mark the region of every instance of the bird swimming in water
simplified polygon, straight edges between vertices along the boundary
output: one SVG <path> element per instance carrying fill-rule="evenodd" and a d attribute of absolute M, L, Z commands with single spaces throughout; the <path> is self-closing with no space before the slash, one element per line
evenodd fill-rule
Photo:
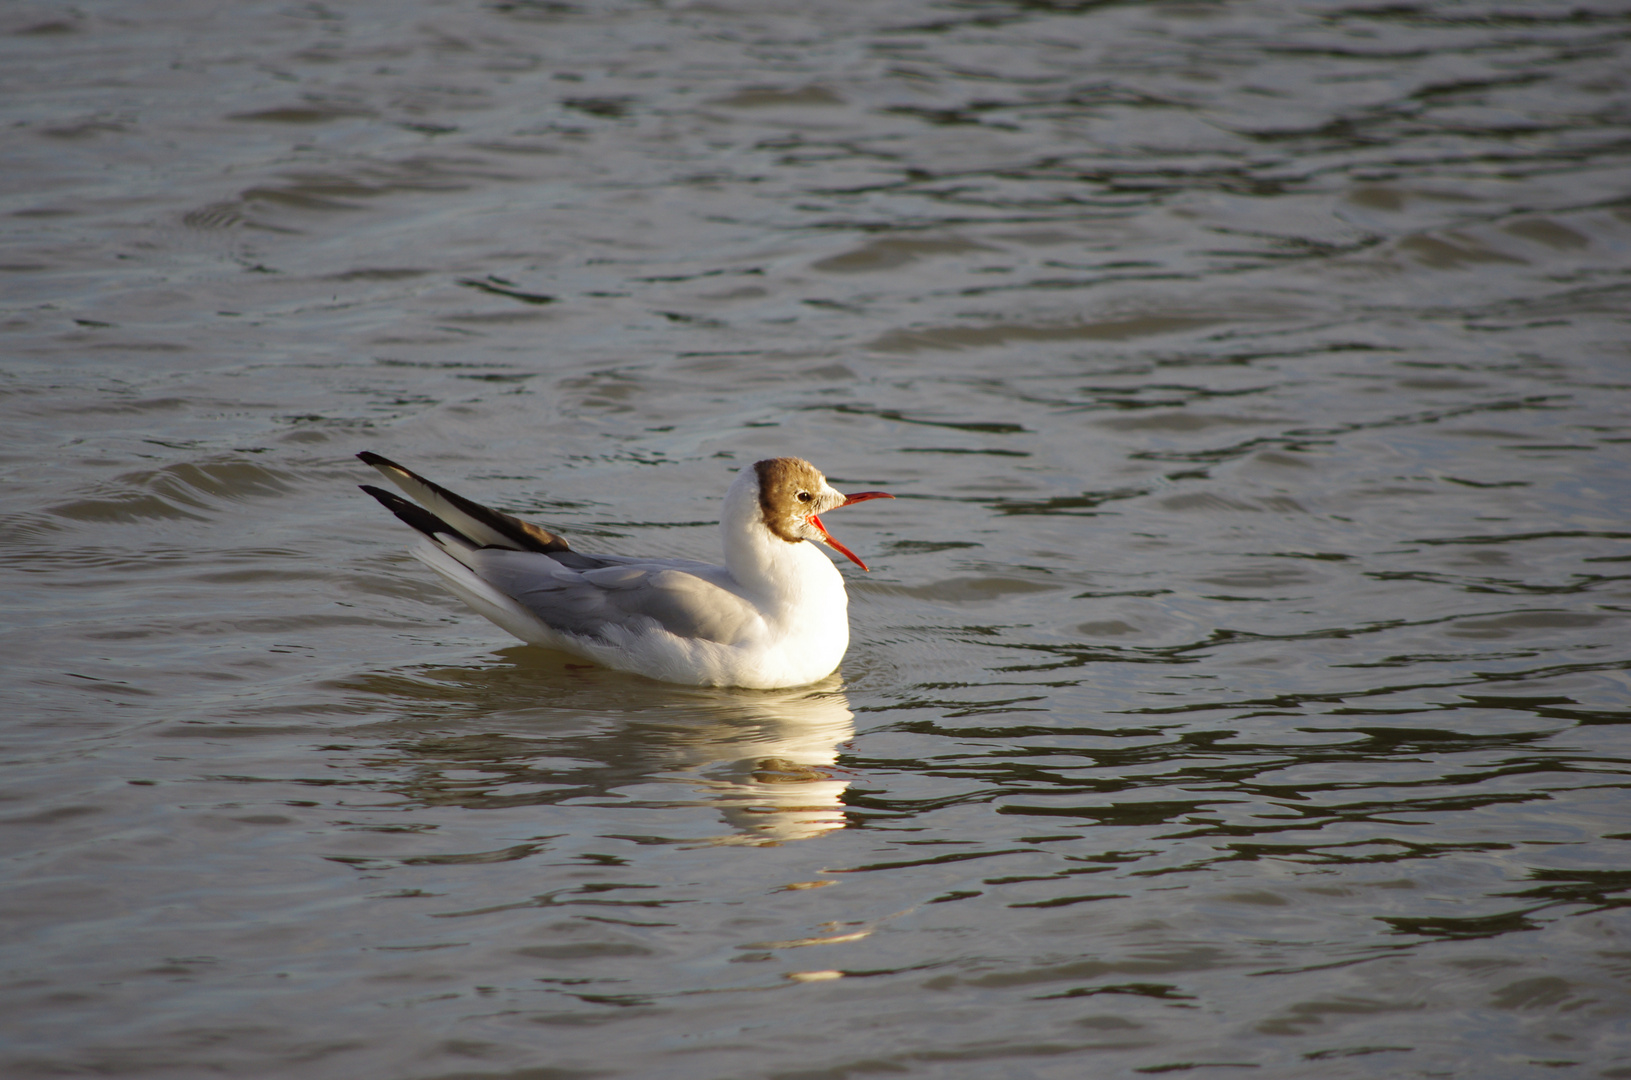
<path fill-rule="evenodd" d="M 789 456 L 762 460 L 742 469 L 725 494 L 721 524 L 724 566 L 674 558 L 595 555 L 575 551 L 556 533 L 464 498 L 373 452 L 357 454 L 416 502 L 366 484 L 362 488 L 422 535 L 411 551 L 473 608 L 521 640 L 568 652 L 608 667 L 678 684 L 761 688 L 800 687 L 834 671 L 849 646 L 848 599 L 841 573 L 813 544 L 824 543 L 866 570 L 862 560 L 828 533 L 819 516 L 833 509 L 892 495 L 879 491 L 842 495 L 807 461 Z"/>

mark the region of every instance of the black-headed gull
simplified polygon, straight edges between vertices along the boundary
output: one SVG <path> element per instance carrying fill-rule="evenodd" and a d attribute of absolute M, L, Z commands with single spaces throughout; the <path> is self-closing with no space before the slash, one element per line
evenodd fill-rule
<path fill-rule="evenodd" d="M 847 593 L 834 563 L 806 540 L 823 542 L 865 569 L 865 564 L 827 532 L 818 515 L 841 506 L 893 495 L 875 490 L 847 496 L 833 489 L 810 462 L 788 457 L 763 460 L 742 469 L 726 493 L 721 523 L 726 565 L 716 566 L 690 560 L 592 555 L 572 551 L 565 539 L 548 530 L 468 500 L 373 452 L 358 455 L 422 506 L 372 486 L 361 487 L 423 536 L 410 552 L 437 572 L 455 595 L 516 637 L 659 680 L 693 685 L 768 688 L 802 686 L 834 671 L 848 647 Z"/>

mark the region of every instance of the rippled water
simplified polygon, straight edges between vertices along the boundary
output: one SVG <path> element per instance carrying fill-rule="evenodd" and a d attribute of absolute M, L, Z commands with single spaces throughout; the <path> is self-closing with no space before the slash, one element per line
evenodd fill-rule
<path fill-rule="evenodd" d="M 4 911 L 0 1065 L 7 1076 L 546 1078 L 1119 1077 L 1631 1076 L 1630 862 L 1631 18 L 1620 4 L 1168 2 L 563 3 L 535 0 L 211 4 L 89 2 L 0 8 L 4 359 L 0 361 Z M 583 549 L 715 557 L 717 499 L 741 464 L 772 453 L 810 456 L 840 485 L 896 492 L 828 522 L 874 569 L 849 570 L 855 641 L 838 677 L 772 694 L 666 687 L 507 641 L 403 554 L 405 531 L 358 491 L 361 449 L 385 452 L 471 495 L 561 528 Z"/>

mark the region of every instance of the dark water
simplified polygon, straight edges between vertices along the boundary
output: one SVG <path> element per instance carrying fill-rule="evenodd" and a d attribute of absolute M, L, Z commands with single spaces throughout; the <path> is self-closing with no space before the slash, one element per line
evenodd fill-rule
<path fill-rule="evenodd" d="M 0 1069 L 9 1077 L 666 1078 L 1631 1077 L 1631 686 L 1631 12 L 1612 3 L 557 3 L 538 0 L 214 4 L 154 1 L 0 8 L 2 666 Z M 585 548 L 714 557 L 717 498 L 741 464 L 772 453 L 810 456 L 838 484 L 897 493 L 828 522 L 874 569 L 849 576 L 855 641 L 839 675 L 818 687 L 768 693 L 667 688 L 516 644 L 440 592 L 393 521 L 357 491 L 360 449 L 385 452 L 475 496 L 559 527 Z"/>

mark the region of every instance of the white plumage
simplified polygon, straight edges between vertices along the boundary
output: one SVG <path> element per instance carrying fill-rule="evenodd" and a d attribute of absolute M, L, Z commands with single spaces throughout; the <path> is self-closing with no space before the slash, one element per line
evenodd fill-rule
<path fill-rule="evenodd" d="M 421 505 L 367 485 L 362 487 L 422 535 L 411 552 L 438 573 L 448 587 L 481 614 L 523 640 L 573 653 L 612 668 L 680 684 L 767 688 L 797 686 L 815 681 L 834 671 L 848 647 L 847 596 L 839 570 L 811 542 L 826 543 L 865 569 L 865 564 L 827 532 L 818 515 L 838 507 L 890 495 L 876 491 L 847 496 L 833 489 L 813 466 L 799 458 L 772 458 L 743 468 L 725 495 L 721 524 L 726 565 L 716 566 L 690 560 L 592 555 L 576 552 L 558 535 L 462 497 L 375 453 L 358 454 Z"/>

